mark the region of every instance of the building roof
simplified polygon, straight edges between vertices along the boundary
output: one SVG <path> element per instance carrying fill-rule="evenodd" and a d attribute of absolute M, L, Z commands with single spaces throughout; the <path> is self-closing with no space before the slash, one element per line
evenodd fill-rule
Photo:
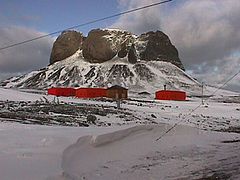
<path fill-rule="evenodd" d="M 118 85 L 116 85 L 109 87 L 108 90 L 111 89 L 122 89 L 127 90 L 127 89 Z"/>

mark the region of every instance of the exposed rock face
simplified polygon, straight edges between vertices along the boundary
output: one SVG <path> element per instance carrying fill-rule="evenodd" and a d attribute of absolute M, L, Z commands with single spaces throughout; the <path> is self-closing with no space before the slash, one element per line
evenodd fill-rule
<path fill-rule="evenodd" d="M 137 58 L 137 53 L 135 47 L 135 46 L 133 43 L 128 53 L 128 61 L 133 64 L 134 64 L 137 62 L 138 56 Z"/>
<path fill-rule="evenodd" d="M 83 47 L 83 56 L 87 61 L 101 63 L 109 60 L 113 58 L 118 52 L 121 48 L 121 44 L 128 39 L 133 39 L 132 35 L 126 31 L 118 30 L 109 30 L 95 29 L 91 31 L 90 31 L 88 35 L 88 36 L 84 42 Z"/>
<path fill-rule="evenodd" d="M 128 52 L 127 41 L 126 41 L 121 44 L 121 48 L 119 52 L 118 51 L 118 56 L 119 58 L 123 58 L 127 56 Z"/>
<path fill-rule="evenodd" d="M 170 40 L 167 35 L 160 31 L 153 32 L 151 31 L 149 32 L 148 32 L 139 36 L 138 41 L 141 42 L 146 42 L 145 48 L 140 47 L 139 49 L 140 55 L 139 53 L 140 57 L 141 60 L 152 61 L 154 60 L 159 61 L 163 61 L 170 62 L 175 65 L 184 70 L 183 64 L 181 62 L 178 56 L 178 52 L 176 48 L 172 44 Z"/>
<path fill-rule="evenodd" d="M 155 76 L 156 76 L 150 69 L 147 65 L 142 63 L 137 63 L 139 64 L 134 65 L 134 68 L 136 73 L 140 78 L 141 80 L 145 80 L 149 82 L 151 82 L 155 80 Z"/>
<path fill-rule="evenodd" d="M 84 40 L 82 33 L 75 31 L 70 30 L 68 31 L 64 31 L 56 40 L 53 45 L 53 46 L 50 58 L 50 64 L 52 64 L 58 61 L 60 61 L 74 54 L 77 50 L 82 48 L 82 44 Z"/>
<path fill-rule="evenodd" d="M 85 61 L 92 63 L 102 63 L 110 60 L 117 55 L 120 58 L 124 58 L 127 56 L 129 62 L 133 64 L 139 60 L 148 61 L 164 61 L 169 62 L 175 65 L 184 70 L 184 67 L 182 63 L 179 58 L 177 49 L 175 47 L 171 42 L 167 35 L 160 31 L 152 32 L 152 31 L 142 34 L 139 36 L 134 35 L 126 31 L 115 29 L 95 29 L 91 31 L 85 39 L 81 33 L 74 31 L 66 31 L 61 34 L 54 43 L 52 51 L 50 60 L 50 64 L 53 64 L 55 62 L 60 61 L 74 54 L 77 50 L 82 49 L 81 55 Z M 136 46 L 132 46 L 133 43 Z"/>

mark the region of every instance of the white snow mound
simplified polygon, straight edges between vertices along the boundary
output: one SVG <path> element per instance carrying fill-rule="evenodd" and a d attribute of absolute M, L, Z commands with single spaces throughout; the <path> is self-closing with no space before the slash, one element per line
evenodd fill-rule
<path fill-rule="evenodd" d="M 131 180 L 138 179 L 142 180 L 149 179 L 179 179 L 183 178 L 190 179 L 204 176 L 201 173 L 197 174 L 193 172 L 203 172 L 207 175 L 213 172 L 202 171 L 205 163 L 209 166 L 220 165 L 217 163 L 224 153 L 225 161 L 231 159 L 231 166 L 223 167 L 223 169 L 234 174 L 235 172 L 232 167 L 239 165 L 239 158 L 232 159 L 233 150 L 240 150 L 225 145 L 224 148 L 217 148 L 221 141 L 226 139 L 240 137 L 236 134 L 227 136 L 223 133 L 209 132 L 200 131 L 198 129 L 185 126 L 179 126 L 165 136 L 160 141 L 155 141 L 163 133 L 172 126 L 165 124 L 161 124 L 157 126 L 150 125 L 138 126 L 103 135 L 96 136 L 85 136 L 80 138 L 77 142 L 66 149 L 63 153 L 62 165 L 63 173 L 58 179 L 72 180 L 87 179 L 110 180 L 130 179 Z"/>

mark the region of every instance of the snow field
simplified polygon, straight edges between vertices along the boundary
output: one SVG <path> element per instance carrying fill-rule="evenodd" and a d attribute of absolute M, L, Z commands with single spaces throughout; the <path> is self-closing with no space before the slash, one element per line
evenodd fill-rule
<path fill-rule="evenodd" d="M 231 176 L 240 177 L 239 169 L 234 167 L 240 165 L 240 156 L 236 154 L 240 146 L 229 145 L 222 148 L 221 142 L 226 139 L 232 139 L 239 138 L 239 135 L 234 134 L 228 135 L 220 133 L 205 132 L 192 128 L 184 126 L 179 126 L 159 141 L 155 141 L 160 134 L 171 127 L 165 123 L 160 125 L 148 125 L 138 126 L 103 135 L 96 136 L 86 136 L 79 138 L 77 142 L 66 149 L 63 153 L 62 165 L 63 173 L 60 177 L 66 180 L 89 179 L 109 180 L 113 179 L 118 180 L 126 179 L 133 180 L 138 179 L 142 180 L 149 179 L 187 179 L 200 178 L 204 176 L 211 176 L 219 162 L 227 163 L 218 169 L 219 174 L 224 174 L 231 173 Z M 233 156 L 237 159 L 232 161 Z M 211 170 L 205 171 L 206 167 Z"/>
<path fill-rule="evenodd" d="M 112 122 L 112 127 L 97 127 L 93 125 L 87 128 L 75 127 L 24 125 L 16 123 L 0 123 L 0 169 L 1 179 L 8 180 L 40 180 L 44 179 L 53 180 L 59 179 L 68 180 L 91 179 L 110 180 L 114 179 L 118 180 L 125 179 L 135 180 L 156 179 L 194 179 L 205 177 L 213 177 L 217 176 L 223 179 L 230 177 L 234 179 L 240 178 L 239 133 L 214 132 L 210 130 L 219 130 L 223 128 L 235 127 L 239 127 L 240 113 L 237 109 L 239 108 L 239 103 L 224 103 L 211 100 L 206 102 L 190 115 L 187 115 L 201 103 L 201 99 L 191 97 L 188 101 L 183 102 L 134 99 L 123 101 L 121 105 L 123 112 L 134 114 L 139 119 L 127 122 L 120 118 L 115 116 L 97 116 L 101 121 Z M 22 92 L 17 90 L 0 88 L 0 101 L 23 101 L 30 103 L 46 99 L 50 102 L 54 101 L 54 97 L 46 95 L 27 92 Z M 59 97 L 59 101 L 67 103 L 80 103 L 88 105 L 102 105 L 112 107 L 116 106 L 115 102 L 108 101 L 79 99 L 63 97 Z M 158 141 L 154 141 L 170 128 L 174 124 L 184 119 L 182 123 Z M 147 125 L 139 125 L 140 121 Z M 205 128 L 207 131 L 200 130 Z"/>

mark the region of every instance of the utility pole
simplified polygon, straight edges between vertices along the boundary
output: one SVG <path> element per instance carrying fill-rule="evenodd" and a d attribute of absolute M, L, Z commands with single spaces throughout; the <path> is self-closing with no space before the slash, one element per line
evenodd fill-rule
<path fill-rule="evenodd" d="M 117 106 L 117 108 L 120 109 L 121 107 L 120 103 L 121 105 L 120 99 L 118 99 L 116 100 Z"/>
<path fill-rule="evenodd" d="M 121 105 L 120 99 L 121 99 L 118 91 L 116 95 L 116 100 L 117 108 L 120 109 Z"/>
<path fill-rule="evenodd" d="M 204 89 L 204 84 L 203 81 L 201 87 L 202 89 L 201 94 L 202 92 L 201 98 L 202 96 L 201 100 L 202 98 L 202 105 L 204 105 L 204 99 L 203 101 L 204 96 L 203 87 Z"/>

